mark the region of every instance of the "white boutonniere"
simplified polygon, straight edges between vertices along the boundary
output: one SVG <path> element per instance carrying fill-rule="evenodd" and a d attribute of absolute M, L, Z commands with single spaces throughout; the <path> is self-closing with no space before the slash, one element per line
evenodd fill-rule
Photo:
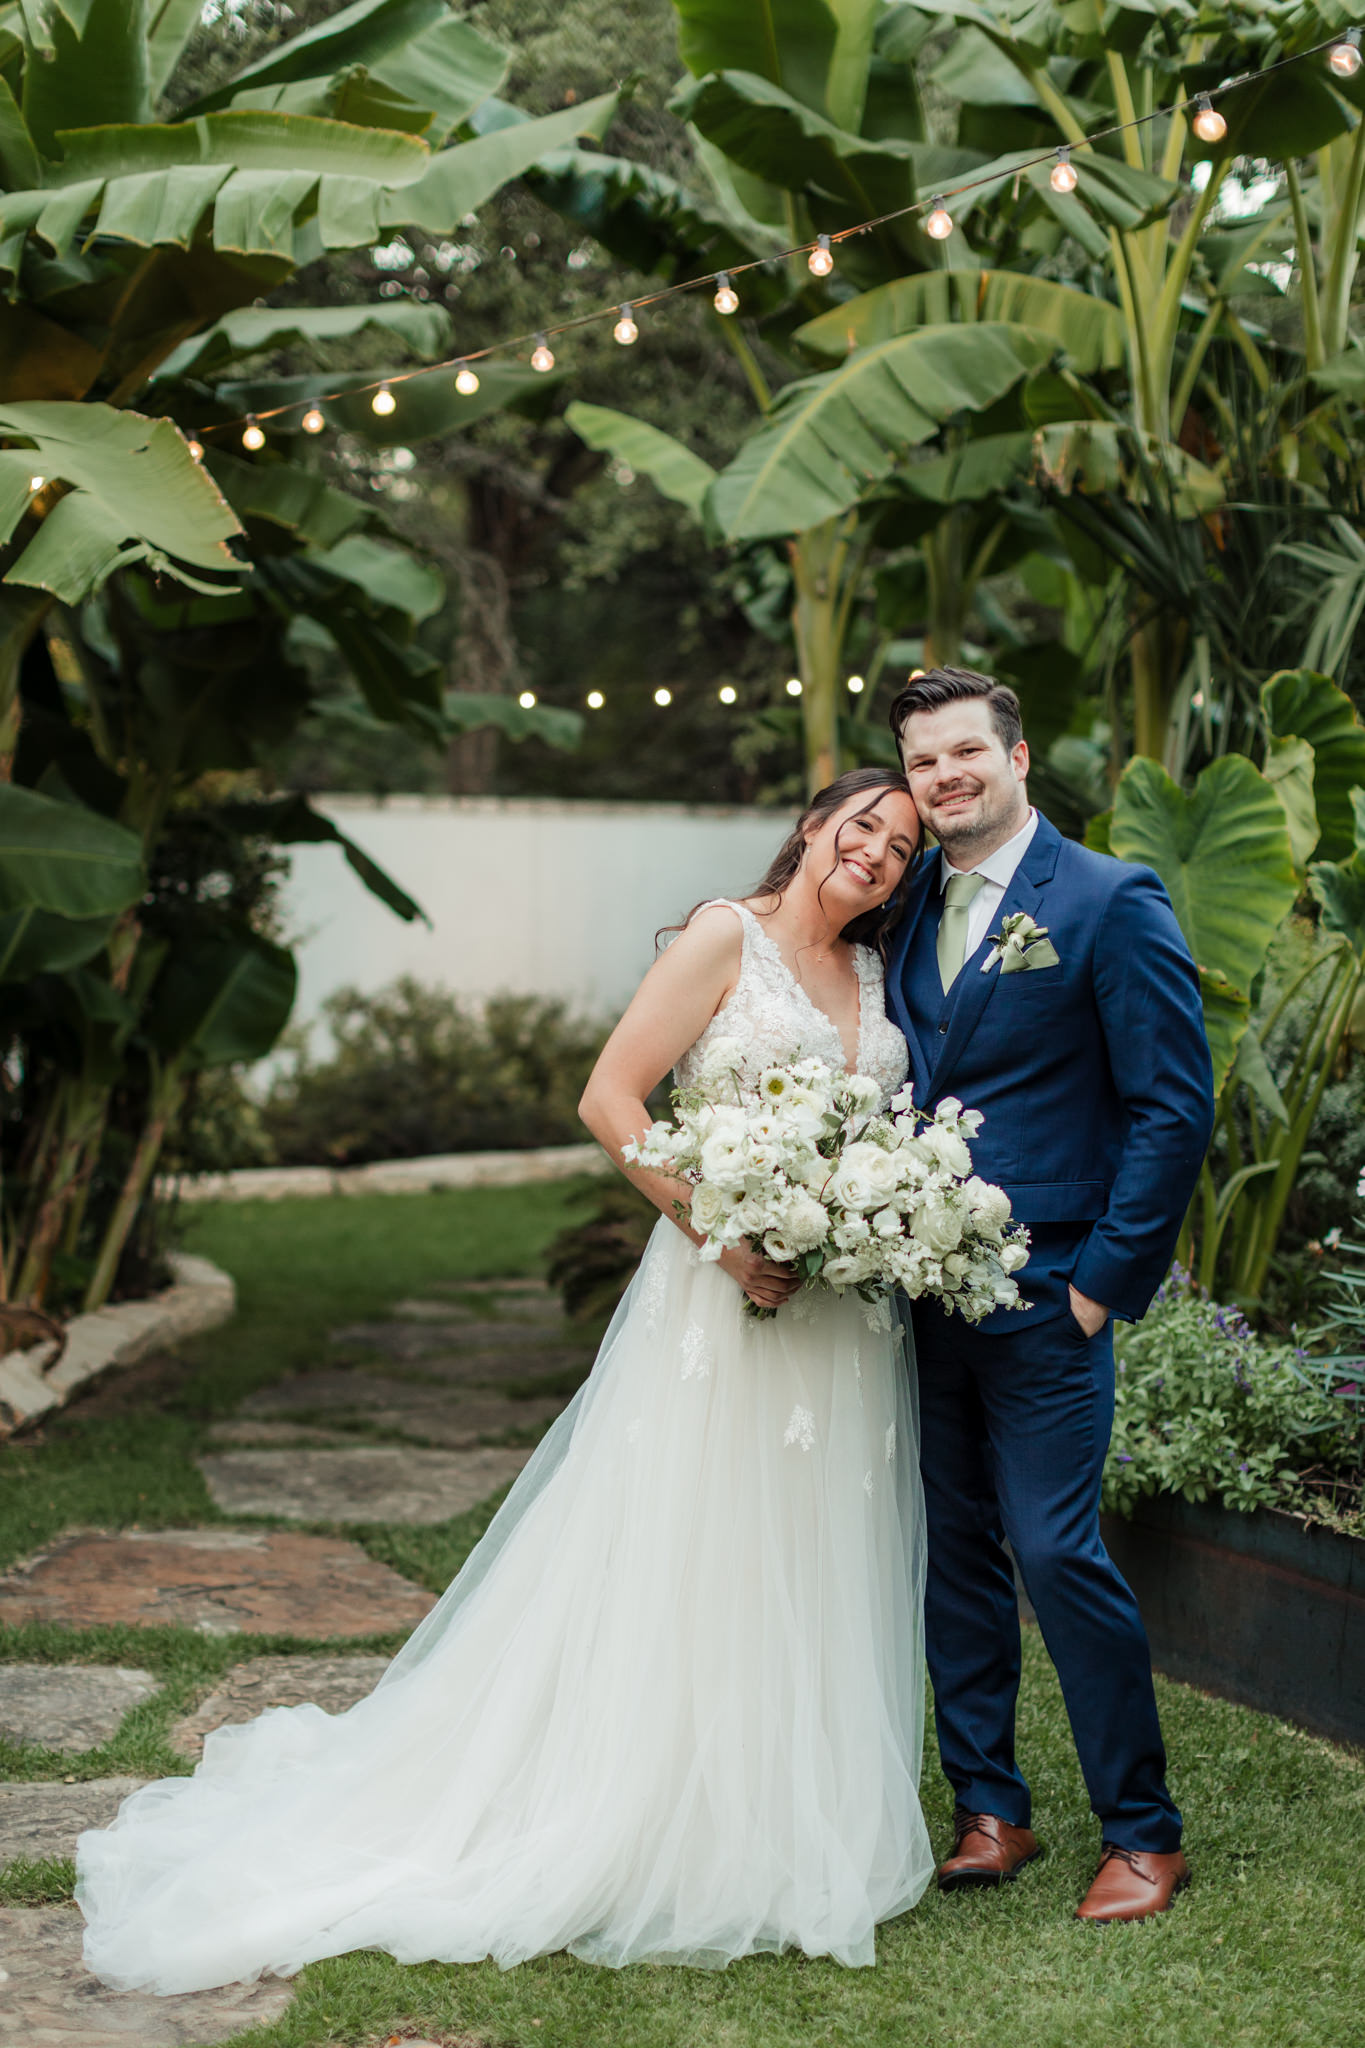
<path fill-rule="evenodd" d="M 1027 912 L 1017 912 L 1002 920 L 1000 932 L 989 935 L 991 949 L 982 965 L 983 974 L 998 965 L 1002 974 L 1059 965 L 1060 959 L 1048 936 L 1048 928 L 1039 926 Z"/>

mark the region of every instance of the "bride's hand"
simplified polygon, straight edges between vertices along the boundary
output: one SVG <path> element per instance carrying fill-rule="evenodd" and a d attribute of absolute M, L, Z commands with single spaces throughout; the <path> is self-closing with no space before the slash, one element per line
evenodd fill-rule
<path fill-rule="evenodd" d="M 786 1302 L 799 1286 L 799 1278 L 790 1267 L 776 1262 L 747 1248 L 725 1249 L 718 1262 L 721 1268 L 732 1277 L 751 1300 L 761 1307 L 776 1308 Z"/>

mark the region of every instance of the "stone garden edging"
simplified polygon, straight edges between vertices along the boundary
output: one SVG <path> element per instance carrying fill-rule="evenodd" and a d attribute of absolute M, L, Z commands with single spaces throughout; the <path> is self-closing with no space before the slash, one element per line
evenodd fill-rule
<path fill-rule="evenodd" d="M 169 1179 L 158 1184 L 158 1192 L 188 1201 L 260 1199 L 264 1200 L 344 1194 L 425 1192 L 437 1188 L 477 1188 L 523 1185 L 581 1174 L 605 1174 L 611 1170 L 609 1159 L 595 1143 L 583 1143 L 535 1149 L 460 1153 L 381 1161 L 353 1167 L 315 1166 L 248 1168 Z"/>
<path fill-rule="evenodd" d="M 156 1346 L 177 1341 L 217 1326 L 231 1318 L 237 1301 L 232 1277 L 204 1257 L 176 1252 L 167 1257 L 174 1282 L 149 1299 L 111 1304 L 75 1317 L 66 1328 L 66 1346 L 49 1371 L 43 1368 L 53 1349 L 47 1342 L 0 1357 L 0 1440 L 10 1436 L 66 1403 L 75 1391 L 112 1366 L 130 1364 Z"/>

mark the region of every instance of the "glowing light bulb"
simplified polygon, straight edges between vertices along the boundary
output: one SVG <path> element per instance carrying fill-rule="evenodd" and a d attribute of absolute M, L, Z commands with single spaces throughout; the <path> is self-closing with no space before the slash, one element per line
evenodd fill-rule
<path fill-rule="evenodd" d="M 30 477 L 30 492 L 36 493 L 42 490 L 47 482 L 46 478 L 40 475 L 35 475 Z"/>
<path fill-rule="evenodd" d="M 931 210 L 924 223 L 926 233 L 932 238 L 938 240 L 946 240 L 953 232 L 954 223 L 942 196 L 935 196 Z"/>
<path fill-rule="evenodd" d="M 855 674 L 848 677 L 847 687 L 851 694 L 861 694 L 865 686 L 865 679 L 860 675 Z"/>
<path fill-rule="evenodd" d="M 1057 152 L 1057 160 L 1050 173 L 1049 182 L 1052 189 L 1061 194 L 1073 192 L 1078 185 L 1078 174 L 1070 159 L 1070 146 L 1061 146 Z"/>
<path fill-rule="evenodd" d="M 518 701 L 520 708 L 529 709 L 534 707 L 537 701 L 535 693 L 529 690 L 524 690 L 519 694 Z"/>
<path fill-rule="evenodd" d="M 731 315 L 738 310 L 739 302 L 738 294 L 734 290 L 727 273 L 720 273 L 713 302 L 716 311 L 723 315 Z"/>
<path fill-rule="evenodd" d="M 812 275 L 819 277 L 829 276 L 834 267 L 834 259 L 831 249 L 829 236 L 823 234 L 818 237 L 816 246 L 808 254 L 808 268 Z"/>
<path fill-rule="evenodd" d="M 586 697 L 587 706 L 595 710 L 603 707 L 605 702 L 603 692 L 593 689 Z"/>
<path fill-rule="evenodd" d="M 325 417 L 318 405 L 314 403 L 309 406 L 302 416 L 300 423 L 302 430 L 309 435 L 315 435 L 322 432 L 326 424 Z"/>
<path fill-rule="evenodd" d="M 547 342 L 544 333 L 537 336 L 536 344 L 530 358 L 531 368 L 538 373 L 546 373 L 553 369 L 555 364 L 555 357 Z"/>
<path fill-rule="evenodd" d="M 385 416 L 392 414 L 396 408 L 397 400 L 387 383 L 382 383 L 371 399 L 372 410 L 376 415 Z"/>
<path fill-rule="evenodd" d="M 462 396 L 471 396 L 479 390 L 479 378 L 466 362 L 461 361 L 457 368 L 455 379 L 455 388 Z"/>
<path fill-rule="evenodd" d="M 1221 112 L 1214 108 L 1207 94 L 1200 94 L 1197 99 L 1196 110 L 1192 123 L 1193 131 L 1202 141 L 1213 144 L 1222 140 L 1227 132 L 1227 123 Z"/>
<path fill-rule="evenodd" d="M 203 460 L 205 452 L 203 444 L 197 439 L 191 438 L 187 443 L 188 451 L 196 462 Z"/>
<path fill-rule="evenodd" d="M 915 667 L 909 673 L 908 681 L 913 681 L 927 673 L 925 669 L 921 667 Z"/>
<path fill-rule="evenodd" d="M 1351 78 L 1359 71 L 1362 60 L 1360 45 L 1361 41 L 1361 30 L 1356 26 L 1347 31 L 1345 38 L 1330 49 L 1328 56 L 1329 66 L 1336 75 L 1343 78 Z"/>
<path fill-rule="evenodd" d="M 664 686 L 653 691 L 654 701 L 657 706 L 666 707 L 672 703 L 672 692 Z"/>
<path fill-rule="evenodd" d="M 251 451 L 256 451 L 264 446 L 266 437 L 263 431 L 253 417 L 249 419 L 241 437 L 243 447 Z"/>
<path fill-rule="evenodd" d="M 615 341 L 624 346 L 631 345 L 637 340 L 639 331 L 638 326 L 633 317 L 631 305 L 624 302 L 619 308 L 619 317 L 613 329 Z"/>
<path fill-rule="evenodd" d="M 790 678 L 786 683 L 785 688 L 788 695 L 795 698 L 802 694 L 802 682 L 797 678 Z"/>
<path fill-rule="evenodd" d="M 722 686 L 718 692 L 719 701 L 728 705 L 737 701 L 737 693 L 734 687 L 728 684 Z"/>

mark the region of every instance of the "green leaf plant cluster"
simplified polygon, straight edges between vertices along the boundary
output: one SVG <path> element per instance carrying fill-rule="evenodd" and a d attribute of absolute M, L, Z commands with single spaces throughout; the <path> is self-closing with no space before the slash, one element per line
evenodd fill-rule
<path fill-rule="evenodd" d="M 315 355 L 353 336 L 394 352 L 394 367 L 451 353 L 450 317 L 438 306 L 272 306 L 268 301 L 326 253 L 363 248 L 404 226 L 441 236 L 541 159 L 605 128 L 615 95 L 532 120 L 496 97 L 508 56 L 440 0 L 353 0 L 187 103 L 176 74 L 201 18 L 199 0 L 0 0 L 0 1013 L 6 1049 L 5 1155 L 0 1192 L 0 1301 L 32 1307 L 61 1291 L 90 1309 L 106 1300 L 164 1143 L 196 1072 L 262 1056 L 284 1029 L 294 994 L 295 962 L 269 926 L 268 893 L 237 886 L 267 848 L 332 839 L 363 883 L 409 920 L 421 908 L 301 795 L 263 795 L 262 767 L 312 709 L 322 661 L 350 674 L 360 724 L 402 727 L 434 745 L 508 715 L 504 705 L 447 689 L 419 629 L 446 601 L 441 578 L 398 541 L 374 506 L 324 477 L 294 414 L 260 451 L 204 430 L 280 397 L 248 374 L 286 349 Z M 301 379 L 337 429 L 385 441 L 384 424 L 352 390 L 360 376 Z M 452 431 L 477 415 L 446 375 L 427 380 L 403 435 Z M 509 372 L 487 378 L 482 405 L 519 403 L 533 379 Z M 574 720 L 550 713 L 541 737 L 572 742 Z M 176 864 L 188 839 L 199 848 L 191 871 Z"/>
<path fill-rule="evenodd" d="M 1141 1323 L 1118 1331 L 1115 1424 L 1104 1479 L 1104 1504 L 1111 1512 L 1129 1513 L 1142 1495 L 1177 1494 L 1193 1502 L 1213 1498 L 1242 1511 L 1262 1506 L 1301 1508 L 1311 1505 L 1300 1486 L 1300 1473 L 1314 1468 L 1358 1466 L 1365 1438 L 1360 1408 L 1341 1397 L 1296 1344 L 1272 1342 L 1256 1334 L 1242 1312 L 1213 1302 L 1178 1264 Z"/>

